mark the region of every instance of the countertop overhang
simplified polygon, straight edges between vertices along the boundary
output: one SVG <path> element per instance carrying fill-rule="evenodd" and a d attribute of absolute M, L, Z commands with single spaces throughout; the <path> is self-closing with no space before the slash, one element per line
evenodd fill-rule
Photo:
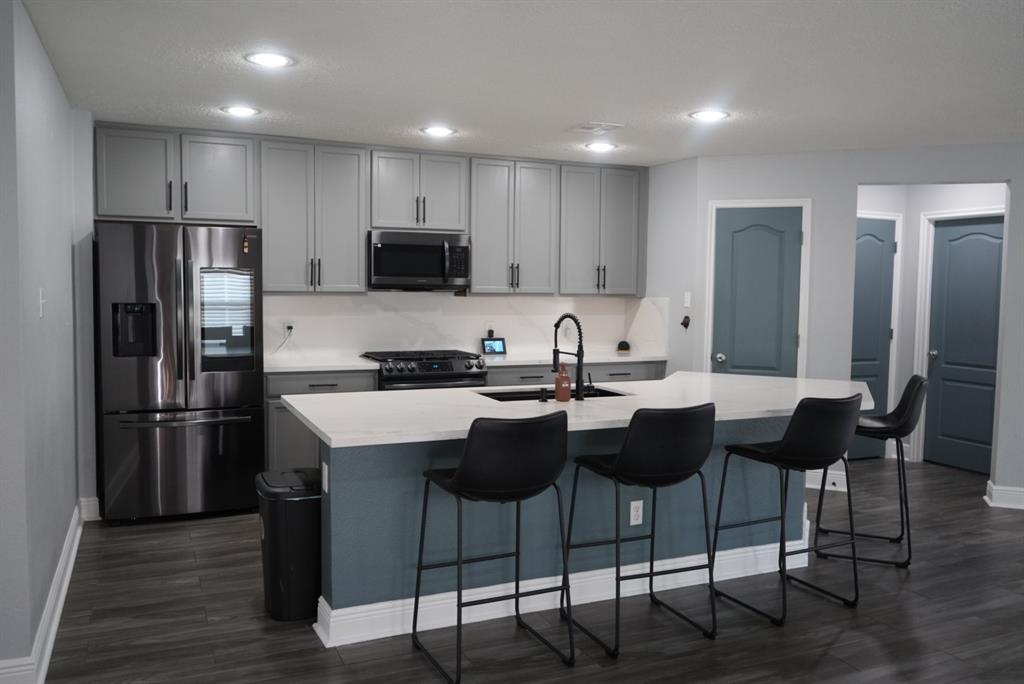
<path fill-rule="evenodd" d="M 689 372 L 677 372 L 662 380 L 598 384 L 627 396 L 595 398 L 564 403 L 549 401 L 500 402 L 481 395 L 481 391 L 501 391 L 497 387 L 431 389 L 323 394 L 285 395 L 282 402 L 330 448 L 340 448 L 464 439 L 473 420 L 480 417 L 513 418 L 533 417 L 561 410 L 567 411 L 569 431 L 625 428 L 633 413 L 639 408 L 669 408 L 716 403 L 716 421 L 744 420 L 790 415 L 802 397 L 840 398 L 859 393 L 863 395 L 862 411 L 875 407 L 866 383 L 847 380 L 792 378 Z"/>

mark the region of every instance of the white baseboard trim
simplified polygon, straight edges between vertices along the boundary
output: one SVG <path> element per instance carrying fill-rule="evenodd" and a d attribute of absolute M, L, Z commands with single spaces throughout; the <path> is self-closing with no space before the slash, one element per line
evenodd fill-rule
<path fill-rule="evenodd" d="M 0 684 L 42 684 L 45 680 L 53 647 L 79 544 L 82 528 L 82 520 L 79 505 L 73 511 L 58 563 L 52 580 L 47 598 L 34 639 L 31 654 L 25 657 L 4 660 L 0 660 Z"/>
<path fill-rule="evenodd" d="M 841 468 L 830 468 L 828 474 L 828 481 L 826 484 L 826 490 L 846 492 L 847 488 L 846 476 L 845 471 Z M 821 485 L 822 470 L 806 470 L 805 485 L 807 489 L 811 489 L 818 490 Z"/>
<path fill-rule="evenodd" d="M 81 512 L 81 518 L 83 522 L 99 521 L 101 518 L 99 510 L 99 503 L 97 497 L 84 497 L 79 499 L 79 508 Z"/>
<path fill-rule="evenodd" d="M 313 629 L 327 648 L 410 633 L 414 600 L 409 598 L 334 610 L 321 596 L 318 603 L 318 617 Z M 720 551 L 716 560 L 715 579 L 720 580 L 777 571 L 778 555 L 777 543 Z M 614 598 L 614 568 L 570 573 L 573 604 L 583 604 Z M 428 630 L 455 625 L 455 591 L 423 596 L 420 602 L 419 629 Z M 514 606 L 510 600 L 466 608 L 463 612 L 463 624 L 514 615 Z M 706 570 L 655 577 L 655 589 L 664 590 L 707 583 Z M 522 599 L 519 605 L 523 613 L 558 608 L 559 594 L 554 592 Z M 513 592 L 513 582 L 465 590 L 462 598 L 467 601 Z M 654 562 L 657 570 L 704 564 L 706 560 L 706 553 Z M 519 588 L 523 591 L 558 585 L 561 577 L 548 577 L 522 581 Z M 638 580 L 622 584 L 622 596 L 642 595 L 646 590 L 646 582 Z M 809 525 L 805 514 L 802 539 L 787 542 L 787 551 L 807 548 Z M 623 574 L 643 572 L 649 568 L 645 562 L 622 567 Z M 807 566 L 807 556 L 799 555 L 792 558 L 788 566 L 794 568 Z"/>
<path fill-rule="evenodd" d="M 990 507 L 995 507 L 1024 510 L 1024 487 L 1016 487 L 995 485 L 991 480 L 987 482 L 986 494 L 983 498 Z"/>

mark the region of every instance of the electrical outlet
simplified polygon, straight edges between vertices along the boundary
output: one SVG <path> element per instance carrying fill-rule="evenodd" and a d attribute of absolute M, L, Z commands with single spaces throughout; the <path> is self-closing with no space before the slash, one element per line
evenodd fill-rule
<path fill-rule="evenodd" d="M 692 292 L 686 291 L 683 298 L 683 306 L 686 308 L 690 308 L 692 305 Z"/>
<path fill-rule="evenodd" d="M 629 525 L 634 526 L 643 525 L 643 500 L 630 501 L 630 520 Z"/>

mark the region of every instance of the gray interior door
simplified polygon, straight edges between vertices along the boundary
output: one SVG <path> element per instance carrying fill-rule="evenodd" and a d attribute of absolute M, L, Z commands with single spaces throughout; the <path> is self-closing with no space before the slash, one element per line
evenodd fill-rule
<path fill-rule="evenodd" d="M 929 346 L 929 383 L 926 415 L 924 460 L 989 474 L 993 431 L 1002 252 L 1003 217 L 989 217 L 935 222 Z"/>
<path fill-rule="evenodd" d="M 714 372 L 796 377 L 797 364 L 802 207 L 752 207 L 747 208 L 721 208 L 716 210 L 715 256 L 712 367 Z"/>
<path fill-rule="evenodd" d="M 852 344 L 851 379 L 865 382 L 874 398 L 875 408 L 865 413 L 870 415 L 883 414 L 888 411 L 888 390 L 892 333 L 891 325 L 893 276 L 895 252 L 895 221 L 890 219 L 859 218 L 857 222 L 856 255 Z M 876 439 L 856 438 L 849 452 L 849 458 L 864 458 L 884 456 L 884 443 Z"/>

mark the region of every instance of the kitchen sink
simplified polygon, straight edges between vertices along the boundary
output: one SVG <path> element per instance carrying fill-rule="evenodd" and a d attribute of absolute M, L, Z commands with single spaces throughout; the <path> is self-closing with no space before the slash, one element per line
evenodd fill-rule
<path fill-rule="evenodd" d="M 491 391 L 483 391 L 478 394 L 497 401 L 539 401 L 541 396 L 541 388 L 532 389 Z M 584 399 L 627 396 L 626 393 L 595 387 L 587 387 L 584 392 Z M 548 401 L 555 401 L 553 389 L 546 389 L 546 394 Z M 575 386 L 572 390 L 572 397 L 576 396 Z"/>

